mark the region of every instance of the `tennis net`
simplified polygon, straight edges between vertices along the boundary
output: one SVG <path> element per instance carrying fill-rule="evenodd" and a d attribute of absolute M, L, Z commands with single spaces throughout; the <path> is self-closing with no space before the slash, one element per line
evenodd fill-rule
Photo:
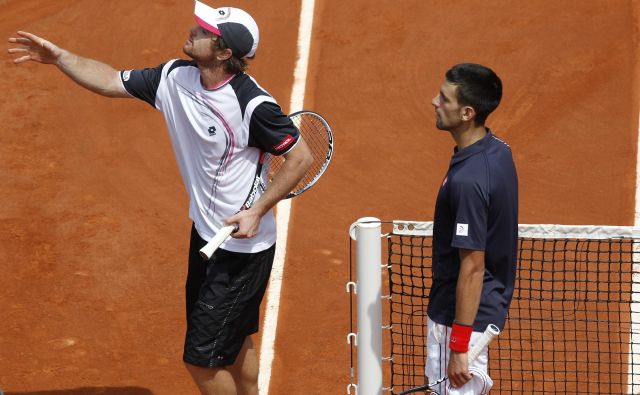
<path fill-rule="evenodd" d="M 639 230 L 629 227 L 538 225 L 520 225 L 517 282 L 506 326 L 498 338 L 490 347 L 490 374 L 494 380 L 493 394 L 522 394 L 536 392 L 560 394 L 590 393 L 595 394 L 640 394 L 640 319 Z M 428 294 L 431 283 L 432 222 L 393 221 L 393 232 L 386 234 L 387 281 L 383 280 L 383 288 L 389 287 L 388 305 L 382 309 L 389 318 L 389 337 L 383 341 L 385 350 L 390 353 L 390 373 L 384 375 L 391 381 L 387 388 L 393 395 L 425 383 L 424 366 Z"/>

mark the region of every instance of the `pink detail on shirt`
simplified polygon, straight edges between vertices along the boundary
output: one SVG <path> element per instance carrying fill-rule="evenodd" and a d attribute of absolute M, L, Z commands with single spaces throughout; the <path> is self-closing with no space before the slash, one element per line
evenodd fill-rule
<path fill-rule="evenodd" d="M 229 78 L 217 85 L 213 87 L 206 87 L 207 90 L 214 90 L 218 89 L 223 86 L 227 84 L 230 80 L 234 78 L 235 75 L 231 75 Z"/>

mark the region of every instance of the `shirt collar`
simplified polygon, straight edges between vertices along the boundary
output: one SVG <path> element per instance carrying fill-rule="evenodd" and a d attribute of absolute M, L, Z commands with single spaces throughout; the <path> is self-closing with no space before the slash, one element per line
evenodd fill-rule
<path fill-rule="evenodd" d="M 232 80 L 236 77 L 242 73 L 237 73 L 239 74 L 234 74 L 230 76 L 225 80 L 216 85 L 211 87 L 207 87 L 202 84 L 202 85 L 206 91 L 214 91 L 219 89 L 226 85 Z"/>
<path fill-rule="evenodd" d="M 486 136 L 481 139 L 473 144 L 461 150 L 459 150 L 457 146 L 454 149 L 454 154 L 451 160 L 451 165 L 453 165 L 463 161 L 470 157 L 487 149 L 492 138 L 492 133 L 489 128 L 485 128 L 487 132 Z"/>

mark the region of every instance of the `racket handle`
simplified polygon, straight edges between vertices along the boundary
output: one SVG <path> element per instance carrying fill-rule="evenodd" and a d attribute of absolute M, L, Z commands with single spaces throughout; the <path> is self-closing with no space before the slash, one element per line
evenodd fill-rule
<path fill-rule="evenodd" d="M 482 351 L 495 337 L 499 335 L 500 331 L 497 325 L 489 324 L 483 334 L 478 341 L 472 348 L 469 352 L 468 357 L 468 363 L 471 364 L 478 356 Z"/>
<path fill-rule="evenodd" d="M 234 233 L 239 229 L 238 224 L 223 226 L 218 233 L 199 251 L 201 257 L 206 260 L 209 260 L 222 243 L 228 239 L 232 233 Z"/>

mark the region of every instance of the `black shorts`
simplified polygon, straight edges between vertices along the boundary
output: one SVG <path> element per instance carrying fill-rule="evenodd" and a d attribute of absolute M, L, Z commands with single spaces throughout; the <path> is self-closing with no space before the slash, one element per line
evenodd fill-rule
<path fill-rule="evenodd" d="M 222 367 L 234 364 L 246 337 L 258 331 L 259 323 L 259 307 L 267 286 L 274 257 L 275 245 L 268 249 L 257 253 L 239 253 L 218 249 L 209 262 L 203 260 L 198 252 L 206 243 L 192 226 L 186 294 L 187 330 L 185 340 L 183 359 L 187 363 L 204 367 Z"/>

